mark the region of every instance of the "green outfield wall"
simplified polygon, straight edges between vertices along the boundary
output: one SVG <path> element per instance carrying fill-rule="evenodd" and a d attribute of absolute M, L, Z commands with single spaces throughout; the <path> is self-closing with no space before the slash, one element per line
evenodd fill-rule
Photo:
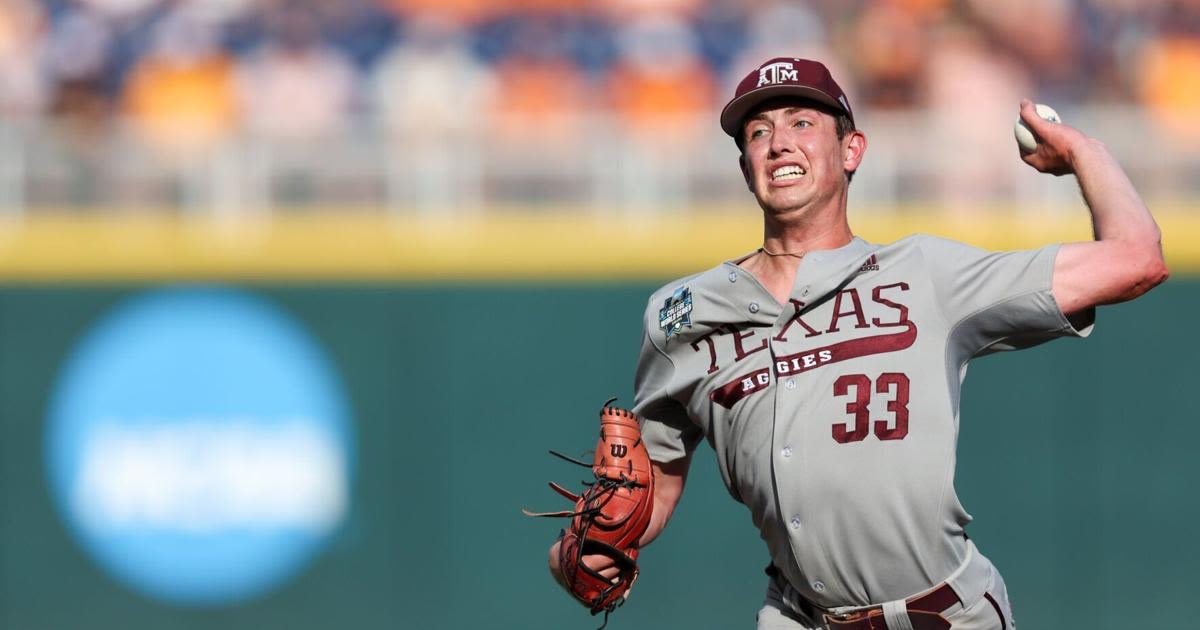
<path fill-rule="evenodd" d="M 356 444 L 348 509 L 327 546 L 297 575 L 256 599 L 228 606 L 172 605 L 134 591 L 99 567 L 71 535 L 51 495 L 45 462 L 47 409 L 66 358 L 101 316 L 148 285 L 70 284 L 7 286 L 0 293 L 0 625 L 4 630 L 531 629 L 594 628 L 599 623 L 554 587 L 545 570 L 546 551 L 560 524 L 521 516 L 520 507 L 555 509 L 562 503 L 545 482 L 578 483 L 582 471 L 546 455 L 547 448 L 582 451 L 593 442 L 597 407 L 612 394 L 628 404 L 645 297 L 660 282 L 650 279 L 615 283 L 280 283 L 240 285 L 300 320 L 328 354 L 345 387 Z M 1005 575 L 1021 628 L 1188 628 L 1200 561 L 1195 522 L 1200 519 L 1198 390 L 1200 279 L 1175 278 L 1137 302 L 1102 309 L 1091 339 L 1061 340 L 1032 350 L 985 358 L 971 365 L 963 396 L 957 489 L 975 520 L 967 531 Z M 611 629 L 751 629 L 764 592 L 766 553 L 747 513 L 722 489 L 709 448 L 703 445 L 681 505 L 662 539 L 644 552 L 641 577 L 628 603 L 610 622 Z"/>

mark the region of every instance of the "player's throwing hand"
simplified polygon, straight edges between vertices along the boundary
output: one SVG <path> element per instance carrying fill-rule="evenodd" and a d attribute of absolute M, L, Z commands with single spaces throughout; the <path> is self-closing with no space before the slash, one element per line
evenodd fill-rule
<path fill-rule="evenodd" d="M 1075 173 L 1075 158 L 1078 152 L 1089 146 L 1100 142 L 1088 137 L 1078 130 L 1065 124 L 1048 121 L 1037 114 L 1034 103 L 1027 99 L 1021 99 L 1019 116 L 1033 132 L 1037 140 L 1036 148 L 1033 152 L 1021 154 L 1021 159 L 1038 171 L 1059 176 Z"/>

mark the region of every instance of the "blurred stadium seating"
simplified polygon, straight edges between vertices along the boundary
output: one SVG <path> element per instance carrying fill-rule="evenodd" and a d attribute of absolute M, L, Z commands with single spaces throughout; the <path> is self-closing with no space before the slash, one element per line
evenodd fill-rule
<path fill-rule="evenodd" d="M 871 143 L 869 158 L 854 188 L 853 204 L 880 212 L 897 207 L 925 207 L 947 212 L 976 206 L 1053 205 L 1074 199 L 1073 187 L 1034 177 L 1016 159 L 1009 130 L 1022 95 L 1054 104 L 1066 119 L 1110 143 L 1149 198 L 1190 202 L 1200 190 L 1200 4 L 1181 0 L 1015 0 L 1003 3 L 938 0 L 821 1 L 639 0 L 599 3 L 559 0 L 438 1 L 406 0 L 7 0 L 0 9 L 0 209 L 11 215 L 52 211 L 246 215 L 301 209 L 437 213 L 464 209 L 639 212 L 721 207 L 749 202 L 733 162 L 736 151 L 716 126 L 715 113 L 746 68 L 771 55 L 794 54 L 825 59 L 846 84 Z"/>

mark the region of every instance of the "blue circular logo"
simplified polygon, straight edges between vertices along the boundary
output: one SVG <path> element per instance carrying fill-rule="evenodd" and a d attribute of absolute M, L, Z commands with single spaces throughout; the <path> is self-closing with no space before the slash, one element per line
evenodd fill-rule
<path fill-rule="evenodd" d="M 62 369 L 51 398 L 44 446 L 51 493 L 71 533 L 89 555 L 115 579 L 150 597 L 183 605 L 216 606 L 246 601 L 278 587 L 297 574 L 323 548 L 348 512 L 354 440 L 343 390 L 330 360 L 298 322 L 260 297 L 232 289 L 188 287 L 153 290 L 127 300 L 101 319 L 76 347 Z"/>

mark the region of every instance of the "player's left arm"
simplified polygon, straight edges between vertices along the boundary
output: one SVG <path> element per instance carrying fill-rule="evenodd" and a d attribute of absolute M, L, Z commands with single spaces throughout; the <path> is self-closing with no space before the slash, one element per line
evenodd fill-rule
<path fill-rule="evenodd" d="M 1161 248 L 1161 233 L 1149 210 L 1123 170 L 1104 144 L 1067 125 L 1048 122 L 1037 115 L 1031 101 L 1022 100 L 1020 116 L 1039 138 L 1037 150 L 1021 157 L 1025 162 L 1039 171 L 1056 175 L 1074 174 L 1092 216 L 1095 241 L 1064 244 L 1058 252 L 1053 273 L 1052 289 L 1056 301 L 1063 312 L 1070 315 L 1098 305 L 1123 302 L 1136 298 L 1167 279 L 1168 273 Z"/>

